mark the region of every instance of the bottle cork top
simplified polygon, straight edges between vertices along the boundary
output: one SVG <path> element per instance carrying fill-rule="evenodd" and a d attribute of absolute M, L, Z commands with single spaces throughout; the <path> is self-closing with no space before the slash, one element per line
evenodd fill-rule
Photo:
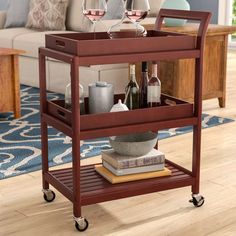
<path fill-rule="evenodd" d="M 148 65 L 146 61 L 145 61 L 143 62 L 142 63 L 142 72 L 147 72 L 148 70 Z"/>
<path fill-rule="evenodd" d="M 130 64 L 130 74 L 135 74 L 135 64 Z"/>
<path fill-rule="evenodd" d="M 153 64 L 152 65 L 152 76 L 158 77 L 157 76 L 157 64 L 155 63 Z"/>

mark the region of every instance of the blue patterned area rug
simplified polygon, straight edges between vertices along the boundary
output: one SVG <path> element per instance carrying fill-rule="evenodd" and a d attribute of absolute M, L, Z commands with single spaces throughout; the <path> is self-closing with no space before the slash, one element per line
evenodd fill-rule
<path fill-rule="evenodd" d="M 13 119 L 12 114 L 0 114 L 0 179 L 11 177 L 41 169 L 41 153 L 40 130 L 39 101 L 39 89 L 26 86 L 21 86 L 22 116 L 20 119 Z M 60 132 L 50 127 L 49 130 L 49 145 L 50 161 L 49 165 L 53 166 L 69 162 L 71 161 L 71 139 Z M 108 140 L 104 138 L 102 139 L 87 140 L 82 142 L 81 151 L 81 157 L 82 159 L 94 156 L 99 155 L 102 150 L 110 148 Z M 202 127 L 207 128 L 234 121 L 232 119 L 224 118 L 203 114 L 202 121 Z M 172 129 L 159 131 L 159 139 L 162 139 L 186 133 L 192 131 L 192 127 L 184 127 L 182 128 L 174 128 Z M 53 93 L 49 93 L 48 95 L 50 99 L 57 99 L 62 97 L 62 95 Z"/>

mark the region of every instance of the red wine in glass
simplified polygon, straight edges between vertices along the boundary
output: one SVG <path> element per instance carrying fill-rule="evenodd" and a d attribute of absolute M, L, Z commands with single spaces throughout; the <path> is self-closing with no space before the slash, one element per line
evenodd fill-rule
<path fill-rule="evenodd" d="M 101 9 L 86 9 L 88 10 L 83 10 L 83 14 L 90 20 L 93 22 L 95 21 L 95 22 L 99 20 L 105 15 L 106 11 Z"/>
<path fill-rule="evenodd" d="M 94 34 L 94 39 L 95 37 L 95 28 L 96 22 L 100 20 L 105 14 L 107 11 L 107 5 L 106 0 L 83 0 L 82 5 L 82 11 L 85 16 L 93 23 L 93 30 L 92 30 Z"/>
<path fill-rule="evenodd" d="M 146 17 L 148 13 L 148 11 L 142 10 L 132 10 L 130 11 L 126 11 L 125 13 L 128 18 L 136 22 L 138 22 L 146 18 Z"/>
<path fill-rule="evenodd" d="M 125 5 L 125 13 L 126 17 L 136 24 L 137 31 L 137 35 L 138 37 L 147 35 L 147 32 L 143 26 L 138 23 L 145 18 L 148 14 L 150 10 L 149 0 L 126 0 Z"/>

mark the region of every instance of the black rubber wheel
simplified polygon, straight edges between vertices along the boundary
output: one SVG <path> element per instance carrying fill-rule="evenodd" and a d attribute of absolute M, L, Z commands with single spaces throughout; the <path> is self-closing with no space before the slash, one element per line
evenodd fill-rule
<path fill-rule="evenodd" d="M 194 206 L 197 207 L 201 207 L 204 203 L 205 201 L 203 196 L 201 196 L 200 200 L 198 200 L 194 197 L 190 200 L 191 204 L 192 202 Z"/>
<path fill-rule="evenodd" d="M 86 230 L 88 228 L 89 224 L 87 220 L 85 219 L 84 218 L 85 224 L 82 228 L 77 222 L 75 222 L 75 226 L 78 231 L 82 232 Z"/>
<path fill-rule="evenodd" d="M 51 202 L 55 199 L 56 195 L 53 191 L 50 191 L 50 194 L 43 193 L 45 194 L 43 196 L 45 201 L 50 202 Z"/>

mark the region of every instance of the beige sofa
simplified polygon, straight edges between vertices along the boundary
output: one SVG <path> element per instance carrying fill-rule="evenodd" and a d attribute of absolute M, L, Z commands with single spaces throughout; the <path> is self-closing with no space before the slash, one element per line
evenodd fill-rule
<path fill-rule="evenodd" d="M 0 47 L 13 48 L 21 49 L 26 51 L 25 55 L 20 56 L 19 62 L 20 66 L 20 80 L 22 84 L 38 87 L 39 83 L 38 74 L 38 48 L 45 45 L 45 34 L 58 33 L 63 33 L 66 31 L 50 31 L 42 32 L 26 28 L 8 28 L 0 30 Z M 84 86 L 86 94 L 87 92 L 88 84 L 97 80 L 106 81 L 114 84 L 116 93 L 123 92 L 126 84 L 127 84 L 128 72 L 128 68 L 127 64 L 117 64 L 115 65 L 100 65 L 84 67 L 80 67 L 80 83 Z M 68 64 L 62 63 L 52 59 L 47 59 L 47 86 L 49 90 L 57 92 L 64 93 L 65 88 L 70 79 L 70 69 Z M 67 32 L 81 32 L 90 31 L 91 27 L 91 23 L 82 15 L 81 6 L 82 0 L 70 0 L 69 7 L 68 5 L 66 24 Z M 154 23 L 156 14 L 158 11 L 163 0 L 149 0 L 151 9 L 151 15 L 143 21 L 153 23 Z M 97 25 L 97 30 L 106 30 L 118 20 L 104 20 Z"/>

